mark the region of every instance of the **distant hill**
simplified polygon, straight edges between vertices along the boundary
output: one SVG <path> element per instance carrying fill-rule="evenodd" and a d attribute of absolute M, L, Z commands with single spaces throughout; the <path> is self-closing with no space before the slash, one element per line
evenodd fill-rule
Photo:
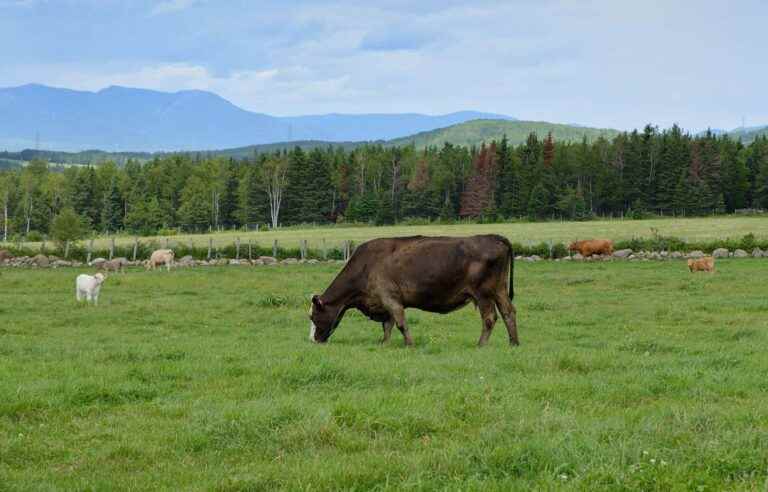
<path fill-rule="evenodd" d="M 466 111 L 434 116 L 419 114 L 337 114 L 279 117 L 244 110 L 215 94 L 203 91 L 182 91 L 173 93 L 114 86 L 95 92 L 80 91 L 31 84 L 18 87 L 0 89 L 0 149 L 13 150 L 42 147 L 70 151 L 97 149 L 112 151 L 140 150 L 149 152 L 206 149 L 222 149 L 277 142 L 315 140 L 338 142 L 386 140 L 480 118 L 512 119 L 503 115 Z"/>
<path fill-rule="evenodd" d="M 768 125 L 764 126 L 760 126 L 743 128 L 736 128 L 726 133 L 733 138 L 738 139 L 745 143 L 749 143 L 755 140 L 759 136 L 768 136 Z"/>
<path fill-rule="evenodd" d="M 528 121 L 486 120 L 475 120 L 447 127 L 419 133 L 406 137 L 391 140 L 387 144 L 396 145 L 404 145 L 413 143 L 416 147 L 441 146 L 446 142 L 458 145 L 472 146 L 493 140 L 500 140 L 505 134 L 511 144 L 523 143 L 532 132 L 543 138 L 550 132 L 555 140 L 562 141 L 581 141 L 585 136 L 589 142 L 601 136 L 609 139 L 619 134 L 619 130 L 609 129 L 600 129 L 573 125 Z"/>
<path fill-rule="evenodd" d="M 586 137 L 589 142 L 601 136 L 609 139 L 618 134 L 618 130 L 608 129 L 598 129 L 579 126 L 539 122 L 494 120 L 474 120 L 427 132 L 418 133 L 410 136 L 391 140 L 334 142 L 318 140 L 309 140 L 253 145 L 226 149 L 192 150 L 183 153 L 204 156 L 221 156 L 239 159 L 251 157 L 256 153 L 273 152 L 298 146 L 304 149 L 310 149 L 318 147 L 339 146 L 347 150 L 351 150 L 362 145 L 374 143 L 389 146 L 399 146 L 415 144 L 419 149 L 428 146 L 441 146 L 445 143 L 470 146 L 501 139 L 505 134 L 512 145 L 516 145 L 525 141 L 530 133 L 537 133 L 542 139 L 551 131 L 557 141 L 579 141 Z M 162 152 L 119 152 L 113 153 L 97 150 L 91 150 L 73 153 L 57 151 L 37 151 L 28 149 L 20 152 L 0 152 L 0 159 L 23 161 L 29 161 L 36 158 L 44 159 L 52 163 L 71 164 L 91 164 L 111 160 L 121 165 L 130 159 L 143 161 L 170 153 Z"/>

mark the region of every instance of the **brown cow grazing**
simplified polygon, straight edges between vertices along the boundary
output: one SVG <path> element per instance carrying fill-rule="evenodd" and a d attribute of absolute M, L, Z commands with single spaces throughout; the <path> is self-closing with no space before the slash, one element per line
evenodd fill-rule
<path fill-rule="evenodd" d="M 342 270 L 323 294 L 312 296 L 310 340 L 321 343 L 326 342 L 337 327 L 348 308 L 356 308 L 372 320 L 381 322 L 383 327 L 383 343 L 389 340 L 393 326 L 397 325 L 407 345 L 413 345 L 413 340 L 406 324 L 405 309 L 411 307 L 431 312 L 448 313 L 473 302 L 479 309 L 482 320 L 482 332 L 478 345 L 485 346 L 497 319 L 497 307 L 507 328 L 510 344 L 519 345 L 516 323 L 516 311 L 512 301 L 514 296 L 513 285 L 514 256 L 509 240 L 497 235 L 480 235 L 461 238 L 420 236 L 371 240 L 359 246 Z"/>
<path fill-rule="evenodd" d="M 699 271 L 704 271 L 714 273 L 715 269 L 715 259 L 711 256 L 707 256 L 697 259 L 688 259 L 687 263 L 689 269 L 691 273 Z"/>
<path fill-rule="evenodd" d="M 576 241 L 570 244 L 569 251 L 577 252 L 586 257 L 596 254 L 602 254 L 609 255 L 613 254 L 613 241 L 605 239 L 593 239 L 591 240 L 586 240 Z"/>
<path fill-rule="evenodd" d="M 175 255 L 172 249 L 160 249 L 153 252 L 151 256 L 146 265 L 146 269 L 153 269 L 164 264 L 169 272 L 173 264 Z"/>

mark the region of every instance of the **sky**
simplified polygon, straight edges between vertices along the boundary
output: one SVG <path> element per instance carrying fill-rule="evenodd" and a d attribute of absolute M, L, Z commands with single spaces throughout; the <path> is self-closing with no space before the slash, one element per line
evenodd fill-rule
<path fill-rule="evenodd" d="M 326 113 L 410 112 L 440 114 L 462 110 L 496 112 L 524 119 L 628 129 L 651 123 L 664 128 L 676 123 L 694 132 L 708 127 L 730 129 L 742 125 L 768 125 L 768 0 L 643 0 L 544 0 L 528 1 L 381 0 L 374 2 L 343 0 L 0 0 L 0 88 L 32 83 L 94 91 L 114 84 L 167 91 L 197 89 L 213 91 L 244 109 L 281 116 Z"/>

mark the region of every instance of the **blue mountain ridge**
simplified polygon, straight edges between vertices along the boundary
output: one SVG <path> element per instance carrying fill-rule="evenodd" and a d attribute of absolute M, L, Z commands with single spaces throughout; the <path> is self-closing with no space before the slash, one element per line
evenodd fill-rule
<path fill-rule="evenodd" d="M 477 119 L 514 119 L 509 116 L 471 111 L 463 111 L 442 115 L 428 115 L 412 113 L 374 114 L 331 114 L 279 117 L 244 110 L 210 91 L 188 90 L 171 93 L 142 89 L 113 86 L 94 92 L 57 88 L 36 84 L 29 84 L 17 87 L 0 88 L 0 149 L 13 150 L 36 147 L 72 151 L 97 148 L 109 151 L 162 151 L 228 148 L 249 145 L 302 140 L 319 140 L 331 142 L 387 140 Z"/>

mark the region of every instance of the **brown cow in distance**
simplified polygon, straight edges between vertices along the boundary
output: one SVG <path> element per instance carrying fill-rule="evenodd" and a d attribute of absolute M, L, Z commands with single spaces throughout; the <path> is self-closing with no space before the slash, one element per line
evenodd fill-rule
<path fill-rule="evenodd" d="M 688 259 L 687 263 L 689 269 L 691 273 L 699 271 L 705 271 L 710 273 L 714 273 L 715 267 L 715 259 L 711 256 L 707 256 L 697 259 Z"/>
<path fill-rule="evenodd" d="M 509 240 L 499 235 L 482 235 L 462 238 L 420 236 L 371 240 L 359 246 L 340 273 L 323 293 L 312 297 L 310 340 L 323 343 L 329 339 L 348 309 L 355 308 L 372 320 L 383 323 L 383 343 L 389 340 L 393 326 L 397 325 L 407 345 L 414 344 L 406 323 L 405 309 L 411 307 L 435 313 L 448 313 L 473 302 L 479 309 L 482 320 L 482 331 L 478 345 L 485 345 L 496 322 L 498 309 L 506 325 L 510 344 L 519 345 L 516 324 L 516 312 L 512 303 L 514 255 Z"/>
<path fill-rule="evenodd" d="M 586 257 L 596 254 L 602 254 L 609 255 L 613 254 L 613 241 L 606 239 L 592 239 L 590 240 L 582 240 L 571 243 L 569 247 L 569 251 L 577 252 Z"/>

